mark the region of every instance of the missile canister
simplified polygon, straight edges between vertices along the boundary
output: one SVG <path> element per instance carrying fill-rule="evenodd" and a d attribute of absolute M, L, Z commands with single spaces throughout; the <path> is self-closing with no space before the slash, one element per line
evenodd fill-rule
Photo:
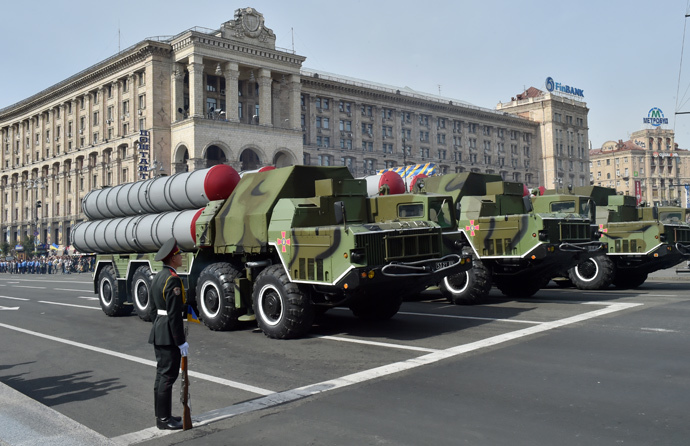
<path fill-rule="evenodd" d="M 122 253 L 135 252 L 139 253 L 156 252 L 171 236 L 176 238 L 180 250 L 191 251 L 195 249 L 196 241 L 196 221 L 204 209 L 189 210 L 168 212 L 82 222 L 74 226 L 71 233 L 71 239 L 74 247 L 81 252 L 108 253 Z"/>
<path fill-rule="evenodd" d="M 104 189 L 93 190 L 86 195 L 83 202 L 83 212 L 91 220 L 97 220 L 183 210 L 190 209 L 197 209 L 206 205 L 209 201 L 225 199 L 230 196 L 240 178 L 235 169 L 228 165 L 221 164 L 205 169 L 176 174 L 168 177 L 163 177 L 121 185 Z"/>
<path fill-rule="evenodd" d="M 405 187 L 403 179 L 398 173 L 391 171 L 386 171 L 381 174 L 366 176 L 367 192 L 369 196 L 375 196 L 379 195 L 380 188 L 385 185 L 388 185 L 389 189 L 389 195 L 401 194 L 405 192 Z"/>

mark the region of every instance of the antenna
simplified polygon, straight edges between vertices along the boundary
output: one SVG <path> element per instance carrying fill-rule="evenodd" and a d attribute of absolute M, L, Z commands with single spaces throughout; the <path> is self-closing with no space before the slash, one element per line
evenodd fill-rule
<path fill-rule="evenodd" d="M 293 54 L 295 53 L 294 42 L 294 29 L 295 28 L 291 27 L 292 46 L 292 50 Z"/>
<path fill-rule="evenodd" d="M 120 53 L 121 49 L 121 38 L 120 27 L 120 23 L 118 19 L 118 54 Z"/>

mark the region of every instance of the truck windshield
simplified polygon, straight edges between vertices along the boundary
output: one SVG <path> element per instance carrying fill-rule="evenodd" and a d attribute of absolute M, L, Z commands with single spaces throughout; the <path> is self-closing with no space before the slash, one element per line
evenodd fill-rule
<path fill-rule="evenodd" d="M 400 204 L 398 207 L 398 218 L 420 218 L 424 216 L 424 205 L 421 203 L 408 203 L 406 204 Z"/>
<path fill-rule="evenodd" d="M 443 228 L 447 228 L 453 225 L 452 217 L 448 200 L 445 199 L 443 200 L 430 201 L 429 220 L 433 221 Z"/>
<path fill-rule="evenodd" d="M 659 212 L 659 220 L 666 223 L 680 223 L 685 221 L 682 215 L 682 211 L 676 211 L 672 212 Z"/>
<path fill-rule="evenodd" d="M 555 202 L 551 203 L 551 212 L 556 213 L 575 213 L 575 201 L 565 201 L 563 202 Z"/>

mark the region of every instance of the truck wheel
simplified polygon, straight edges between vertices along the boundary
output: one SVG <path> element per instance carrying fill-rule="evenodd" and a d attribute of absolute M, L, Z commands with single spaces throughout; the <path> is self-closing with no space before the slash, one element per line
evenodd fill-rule
<path fill-rule="evenodd" d="M 273 265 L 264 269 L 257 277 L 253 292 L 253 304 L 257 322 L 259 327 L 268 338 L 286 339 L 300 337 L 308 332 L 314 320 L 314 311 L 312 303 L 308 295 L 297 284 L 290 282 L 282 265 Z"/>
<path fill-rule="evenodd" d="M 492 281 L 490 273 L 480 260 L 474 260 L 472 269 L 464 272 L 444 277 L 439 286 L 442 295 L 455 305 L 473 305 L 478 304 L 485 300 L 489 293 L 492 285 Z"/>
<path fill-rule="evenodd" d="M 613 284 L 618 288 L 627 289 L 636 288 L 642 285 L 646 281 L 648 277 L 648 273 L 622 273 L 618 271 L 615 278 L 614 277 Z"/>
<path fill-rule="evenodd" d="M 615 265 L 606 255 L 593 257 L 571 268 L 568 272 L 570 279 L 577 288 L 581 290 L 595 290 L 608 288 L 613 282 L 615 275 Z"/>
<path fill-rule="evenodd" d="M 99 274 L 98 279 L 98 291 L 101 307 L 104 313 L 109 316 L 122 316 L 129 315 L 133 309 L 132 305 L 127 305 L 126 297 L 120 295 L 114 267 L 110 265 L 103 268 Z"/>
<path fill-rule="evenodd" d="M 141 266 L 136 269 L 132 279 L 131 294 L 134 305 L 134 309 L 140 318 L 145 321 L 151 321 L 151 310 L 153 303 L 153 301 L 150 295 L 150 289 L 152 281 L 152 277 L 151 270 L 146 266 Z"/>
<path fill-rule="evenodd" d="M 239 310 L 235 305 L 235 289 L 234 280 L 240 274 L 238 270 L 228 263 L 220 262 L 205 267 L 202 271 L 197 282 L 196 293 L 197 304 L 202 322 L 210 329 L 216 331 L 234 330 L 238 325 Z"/>
<path fill-rule="evenodd" d="M 546 277 L 533 277 L 509 278 L 504 277 L 493 280 L 495 284 L 503 294 L 509 297 L 520 298 L 525 298 L 530 297 L 537 293 L 539 290 L 547 285 L 550 279 Z"/>
<path fill-rule="evenodd" d="M 365 320 L 370 320 L 381 321 L 390 319 L 398 312 L 403 301 L 402 295 L 397 293 L 383 296 L 378 295 L 374 296 L 365 294 L 356 300 L 352 302 L 349 306 L 354 315 L 359 318 Z"/>

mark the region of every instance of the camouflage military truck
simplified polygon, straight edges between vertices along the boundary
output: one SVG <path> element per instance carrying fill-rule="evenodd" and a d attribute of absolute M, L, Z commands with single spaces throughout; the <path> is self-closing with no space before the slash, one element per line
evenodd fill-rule
<path fill-rule="evenodd" d="M 607 246 L 606 252 L 586 260 L 569 270 L 567 277 L 569 281 L 560 284 L 573 284 L 580 289 L 606 289 L 612 284 L 621 288 L 634 288 L 643 284 L 650 273 L 677 265 L 690 257 L 690 227 L 686 222 L 687 210 L 676 206 L 650 207 L 636 207 L 636 197 L 616 194 L 615 189 L 596 186 L 574 187 L 572 193 L 591 197 L 596 204 L 596 216 L 595 229 L 599 232 L 601 239 Z M 550 198 L 550 190 L 546 195 L 538 198 L 553 201 L 568 201 L 570 197 L 561 195 L 558 199 Z"/>
<path fill-rule="evenodd" d="M 462 247 L 463 254 L 470 254 L 474 257 L 472 270 L 463 273 L 448 275 L 439 283 L 440 292 L 454 304 L 471 304 L 479 302 L 487 296 L 492 285 L 496 285 L 505 295 L 517 297 L 530 297 L 549 282 L 551 278 L 586 259 L 601 249 L 602 244 L 594 240 L 590 227 L 590 208 L 587 201 L 573 205 L 572 209 L 554 209 L 540 214 L 534 211 L 529 197 L 523 197 L 524 186 L 520 183 L 505 182 L 497 175 L 467 172 L 426 178 L 417 190 L 451 195 L 453 200 L 452 207 L 457 216 L 459 228 L 446 231 L 444 239 L 449 246 Z"/>
<path fill-rule="evenodd" d="M 242 320 L 256 320 L 261 330 L 270 338 L 297 338 L 309 330 L 316 314 L 337 306 L 348 306 L 356 316 L 368 319 L 387 319 L 396 314 L 404 297 L 419 292 L 448 274 L 455 274 L 471 269 L 471 257 L 449 252 L 443 245 L 442 227 L 437 216 L 448 196 L 404 195 L 367 197 L 366 181 L 353 179 L 347 168 L 295 166 L 244 175 L 228 199 L 210 201 L 191 224 L 194 241 L 185 254 L 178 272 L 186 282 L 189 300 L 197 309 L 204 324 L 212 330 L 236 329 Z M 162 268 L 162 263 L 153 261 L 154 251 L 99 253 L 94 275 L 96 292 L 107 315 L 119 315 L 131 311 L 131 301 L 143 318 L 149 313 L 148 291 L 153 274 Z M 451 215 L 442 225 L 455 225 Z M 115 239 L 108 246 L 119 245 Z"/>

